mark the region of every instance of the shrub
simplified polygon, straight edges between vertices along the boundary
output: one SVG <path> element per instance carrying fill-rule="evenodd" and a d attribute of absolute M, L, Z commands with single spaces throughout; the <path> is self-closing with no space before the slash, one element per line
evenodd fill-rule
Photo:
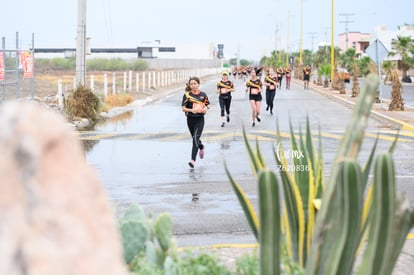
<path fill-rule="evenodd" d="M 80 84 L 75 91 L 73 91 L 65 101 L 65 112 L 69 119 L 76 117 L 86 118 L 94 122 L 96 122 L 98 118 L 98 114 L 100 110 L 101 103 L 98 97 L 92 92 L 90 88 L 85 87 Z"/>

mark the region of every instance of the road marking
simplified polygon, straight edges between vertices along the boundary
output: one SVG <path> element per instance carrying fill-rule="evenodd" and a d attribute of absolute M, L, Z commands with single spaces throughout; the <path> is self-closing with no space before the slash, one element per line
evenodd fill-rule
<path fill-rule="evenodd" d="M 189 133 L 170 132 L 148 133 L 110 132 L 112 133 L 92 132 L 79 132 L 79 138 L 82 140 L 107 140 L 111 139 L 128 140 L 155 140 L 160 141 L 183 140 L 189 138 Z M 203 134 L 203 140 L 213 142 L 224 140 L 243 141 L 243 135 L 242 131 L 229 131 L 225 132 L 221 131 L 205 131 Z M 269 141 L 276 141 L 276 131 L 264 130 L 246 131 L 248 140 Z M 366 133 L 364 137 L 369 138 L 390 141 L 394 140 L 397 134 L 397 130 L 393 131 L 386 130 L 374 133 L 370 132 Z M 321 132 L 320 135 L 323 139 L 329 139 L 340 140 L 344 133 L 334 132 Z M 398 142 L 414 142 L 414 134 L 409 132 L 399 132 Z M 290 138 L 290 132 L 280 132 L 281 139 L 286 139 Z M 312 133 L 312 136 L 316 141 L 319 137 L 319 133 Z M 299 134 L 295 134 L 295 138 L 299 138 Z"/>

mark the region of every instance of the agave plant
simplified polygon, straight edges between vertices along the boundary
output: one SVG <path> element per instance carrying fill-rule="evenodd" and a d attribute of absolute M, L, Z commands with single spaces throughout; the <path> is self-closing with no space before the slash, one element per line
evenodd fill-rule
<path fill-rule="evenodd" d="M 365 165 L 361 168 L 357 159 L 371 107 L 379 81 L 375 76 L 370 76 L 356 104 L 351 121 L 337 150 L 337 154 L 330 173 L 328 184 L 324 185 L 321 144 L 317 154 L 314 149 L 308 120 L 305 137 L 301 133 L 297 142 L 291 125 L 291 150 L 301 152 L 301 158 L 294 158 L 292 167 L 307 167 L 307 169 L 281 169 L 279 177 L 267 167 L 257 142 L 255 151 L 250 145 L 244 132 L 245 142 L 253 170 L 258 179 L 259 197 L 259 218 L 246 195 L 225 167 L 232 186 L 242 206 L 249 224 L 260 245 L 260 274 L 281 274 L 280 262 L 281 240 L 286 240 L 289 256 L 305 269 L 305 274 L 350 274 L 357 268 L 359 274 L 387 274 L 391 273 L 409 230 L 414 224 L 414 214 L 405 200 L 396 197 L 395 186 L 395 172 L 391 153 L 395 149 L 396 139 L 388 152 L 375 157 L 376 142 Z M 287 167 L 288 163 L 280 149 L 275 157 L 278 165 Z M 374 180 L 371 184 L 368 180 L 372 164 L 374 164 Z M 356 256 L 363 252 L 360 267 L 355 267 Z M 321 205 L 316 215 L 315 201 L 321 196 Z M 283 202 L 278 196 L 283 186 Z M 277 130 L 277 140 L 281 143 L 281 135 Z"/>

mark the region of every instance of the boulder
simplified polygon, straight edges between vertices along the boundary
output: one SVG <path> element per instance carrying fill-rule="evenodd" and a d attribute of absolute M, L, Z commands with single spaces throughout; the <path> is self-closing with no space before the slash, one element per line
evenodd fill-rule
<path fill-rule="evenodd" d="M 19 274 L 44 275 L 70 274 L 77 275 L 104 275 L 127 275 L 127 269 L 123 259 L 121 242 L 114 211 L 95 171 L 86 163 L 81 144 L 75 133 L 60 114 L 33 102 L 23 102 L 12 101 L 3 103 L 0 107 L 0 257 L 0 274 L 15 275 Z"/>

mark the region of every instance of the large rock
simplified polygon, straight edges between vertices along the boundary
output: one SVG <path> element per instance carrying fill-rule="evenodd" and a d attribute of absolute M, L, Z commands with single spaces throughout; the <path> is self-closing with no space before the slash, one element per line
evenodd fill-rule
<path fill-rule="evenodd" d="M 6 102 L 0 106 L 0 274 L 13 275 L 17 274 L 46 275 L 70 274 L 79 275 L 127 274 L 126 267 L 123 261 L 120 237 L 113 210 L 95 172 L 87 165 L 79 140 L 61 116 L 34 103 L 26 102 Z"/>

